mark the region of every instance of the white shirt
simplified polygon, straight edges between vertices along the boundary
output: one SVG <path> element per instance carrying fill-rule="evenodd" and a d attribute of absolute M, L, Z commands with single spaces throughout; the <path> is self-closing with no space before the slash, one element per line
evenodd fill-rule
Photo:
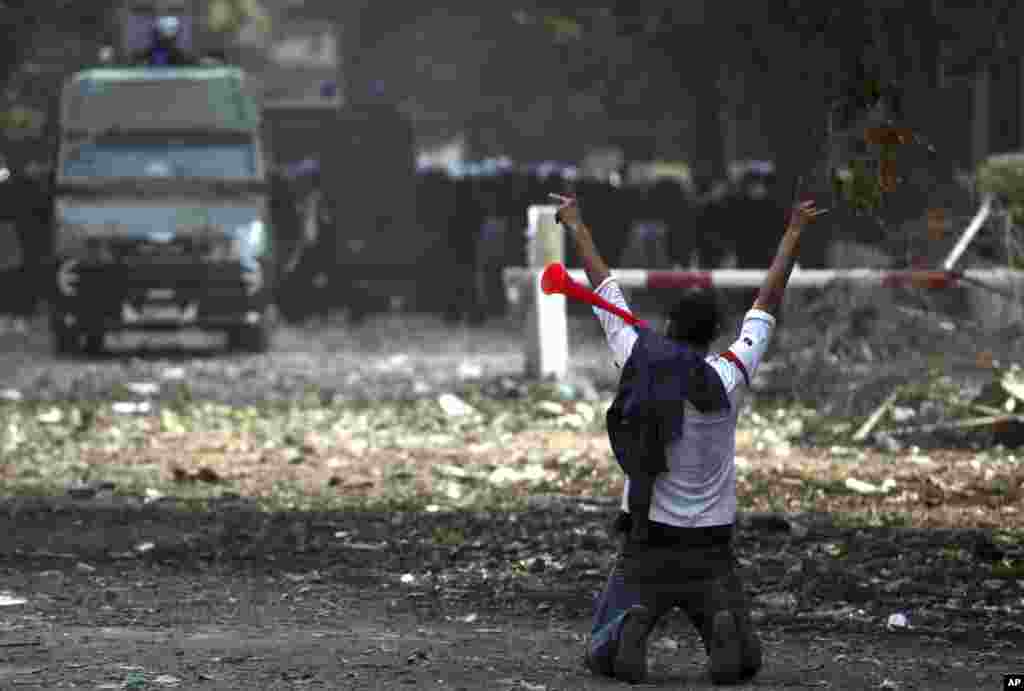
<path fill-rule="evenodd" d="M 656 477 L 649 516 L 652 521 L 679 527 L 707 527 L 734 524 L 736 511 L 735 454 L 735 431 L 743 393 L 753 378 L 769 343 L 776 321 L 772 314 L 759 310 L 749 310 L 745 316 L 738 339 L 723 354 L 707 355 L 706 362 L 718 373 L 731 402 L 729 411 L 702 414 L 686 401 L 683 436 L 665 449 L 669 470 Z M 621 369 L 627 361 L 638 338 L 636 329 L 617 316 L 594 306 L 593 310 L 604 330 L 617 367 Z M 617 282 L 609 276 L 597 289 L 598 295 L 627 311 L 628 306 Z M 628 477 L 622 500 L 622 509 L 628 512 Z"/>

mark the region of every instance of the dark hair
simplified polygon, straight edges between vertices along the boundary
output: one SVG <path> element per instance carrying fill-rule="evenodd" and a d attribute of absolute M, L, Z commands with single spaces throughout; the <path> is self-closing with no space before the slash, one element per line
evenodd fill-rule
<path fill-rule="evenodd" d="M 691 289 L 680 298 L 666 316 L 669 321 L 665 335 L 673 340 L 706 349 L 718 335 L 720 327 L 721 311 L 716 295 L 711 290 Z"/>

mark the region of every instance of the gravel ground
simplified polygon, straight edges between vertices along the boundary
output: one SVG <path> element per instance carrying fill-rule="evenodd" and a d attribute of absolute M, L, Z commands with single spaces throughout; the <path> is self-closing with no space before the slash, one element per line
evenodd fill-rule
<path fill-rule="evenodd" d="M 407 315 L 374 317 L 355 328 L 341 320 L 306 326 L 283 325 L 276 334 L 272 350 L 262 355 L 229 354 L 217 348 L 159 349 L 130 352 L 113 351 L 91 359 L 58 359 L 52 355 L 44 319 L 34 321 L 21 333 L 9 327 L 0 331 L 0 388 L 16 389 L 28 400 L 80 400 L 107 393 L 127 381 L 179 379 L 187 381 L 193 398 L 236 404 L 301 400 L 315 389 L 328 398 L 337 396 L 340 400 L 390 400 L 444 392 L 468 379 L 522 376 L 524 365 L 521 323 L 513 319 L 495 320 L 482 329 L 448 325 L 431 316 Z M 573 320 L 569 333 L 581 335 L 571 343 L 573 374 L 590 378 L 595 385 L 609 391 L 615 386 L 615 373 L 595 320 Z"/>

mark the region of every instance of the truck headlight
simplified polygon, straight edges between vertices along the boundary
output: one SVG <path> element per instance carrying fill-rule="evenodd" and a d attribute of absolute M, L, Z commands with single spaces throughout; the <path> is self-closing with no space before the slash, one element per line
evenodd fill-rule
<path fill-rule="evenodd" d="M 262 257 L 266 252 L 268 248 L 268 240 L 266 226 L 263 220 L 257 218 L 246 224 L 239 227 L 237 231 L 238 238 L 246 255 L 253 258 Z"/>

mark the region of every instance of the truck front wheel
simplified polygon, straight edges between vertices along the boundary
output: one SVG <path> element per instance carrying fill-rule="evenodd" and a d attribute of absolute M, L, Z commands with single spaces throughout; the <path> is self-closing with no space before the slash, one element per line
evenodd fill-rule
<path fill-rule="evenodd" d="M 73 356 L 81 353 L 81 335 L 77 330 L 62 327 L 51 331 L 54 353 L 59 356 Z"/>
<path fill-rule="evenodd" d="M 237 327 L 228 332 L 228 346 L 230 350 L 251 353 L 263 353 L 269 349 L 271 337 L 271 327 L 266 324 Z"/>

